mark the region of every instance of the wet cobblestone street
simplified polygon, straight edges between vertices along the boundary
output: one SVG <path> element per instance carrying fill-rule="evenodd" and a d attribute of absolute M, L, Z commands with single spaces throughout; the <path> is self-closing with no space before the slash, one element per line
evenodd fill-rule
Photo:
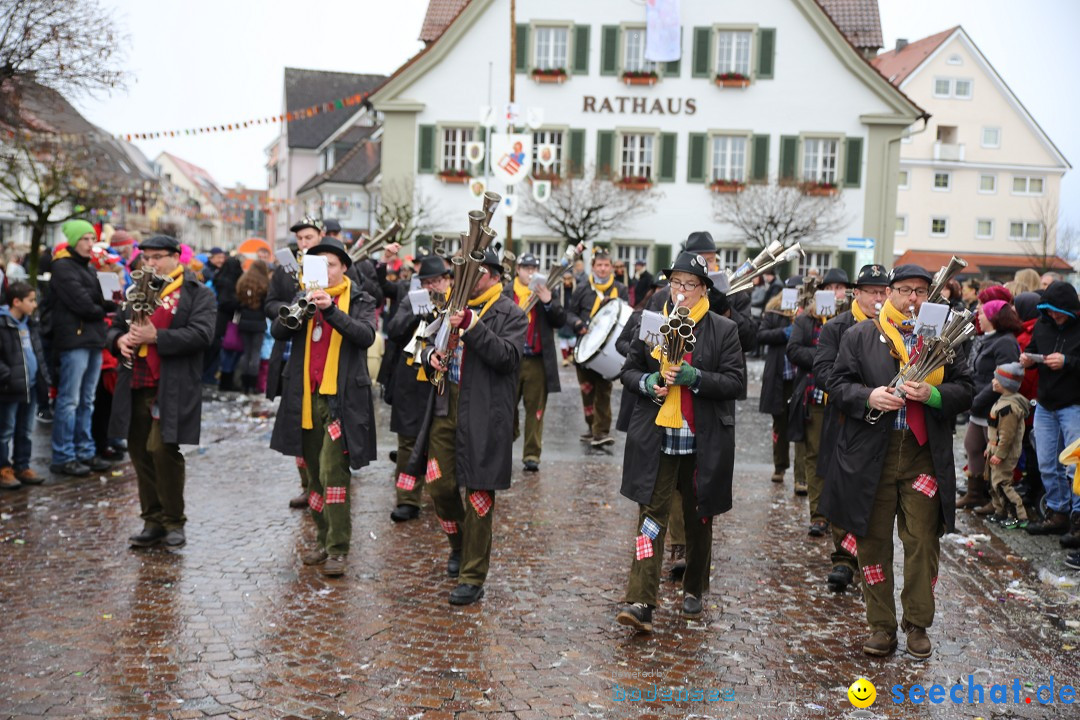
<path fill-rule="evenodd" d="M 353 545 L 346 577 L 332 581 L 299 564 L 315 533 L 307 514 L 286 507 L 298 488 L 294 462 L 267 450 L 273 405 L 230 398 L 205 403 L 202 448 L 188 448 L 187 546 L 176 552 L 130 550 L 125 538 L 140 527 L 134 477 L 127 463 L 102 477 L 57 480 L 0 496 L 0 718 L 385 718 L 539 720 L 546 718 L 1068 717 L 1069 708 L 1023 703 L 1041 683 L 1080 684 L 1080 575 L 1064 569 L 1057 540 L 1004 531 L 960 512 L 957 535 L 943 537 L 933 657 L 920 663 L 902 652 L 880 661 L 862 655 L 865 624 L 859 593 L 831 594 L 823 582 L 829 569 L 827 540 L 806 537 L 806 499 L 793 496 L 790 471 L 783 486 L 770 483 L 769 425 L 753 399 L 739 404 L 734 509 L 715 523 L 711 592 L 702 622 L 687 622 L 676 613 L 681 601 L 675 586 L 665 581 L 652 636 L 635 636 L 614 621 L 631 560 L 637 508 L 618 493 L 623 437 L 610 453 L 585 451 L 577 440 L 584 427 L 573 375 L 563 368 L 563 392 L 550 398 L 541 473 L 524 475 L 515 449 L 513 489 L 497 494 L 492 565 L 483 601 L 462 609 L 448 605 L 447 544 L 427 497 L 419 520 L 397 525 L 388 519 L 394 497 L 387 407 L 379 403 L 380 461 L 353 477 Z M 889 689 L 894 684 L 952 685 L 971 674 L 982 684 L 1026 682 L 1020 705 L 893 705 Z M 653 686 L 734 692 L 730 702 L 639 703 L 616 699 L 619 690 Z M 846 688 L 861 674 L 877 685 L 878 701 L 864 712 L 851 707 Z M 38 427 L 34 457 L 47 453 L 47 427 Z"/>

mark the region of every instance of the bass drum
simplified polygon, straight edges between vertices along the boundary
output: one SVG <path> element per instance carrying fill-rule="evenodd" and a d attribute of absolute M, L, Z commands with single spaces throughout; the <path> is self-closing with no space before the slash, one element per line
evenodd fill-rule
<path fill-rule="evenodd" d="M 617 378 L 626 358 L 615 349 L 616 341 L 633 312 L 629 304 L 615 297 L 606 301 L 597 311 L 590 322 L 587 332 L 579 338 L 574 351 L 574 361 L 578 365 L 594 371 L 609 381 Z"/>

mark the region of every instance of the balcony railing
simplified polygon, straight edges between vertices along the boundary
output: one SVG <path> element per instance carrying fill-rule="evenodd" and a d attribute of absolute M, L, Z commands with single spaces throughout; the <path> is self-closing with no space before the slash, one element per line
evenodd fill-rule
<path fill-rule="evenodd" d="M 954 144 L 939 142 L 934 143 L 933 160 L 950 161 L 964 161 L 964 144 Z"/>

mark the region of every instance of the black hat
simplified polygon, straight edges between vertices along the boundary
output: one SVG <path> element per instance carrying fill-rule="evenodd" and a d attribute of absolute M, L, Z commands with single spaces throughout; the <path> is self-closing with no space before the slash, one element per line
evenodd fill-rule
<path fill-rule="evenodd" d="M 172 253 L 178 254 L 182 251 L 179 242 L 175 239 L 166 235 L 156 235 L 140 243 L 139 247 L 141 251 L 152 250 L 165 250 Z"/>
<path fill-rule="evenodd" d="M 890 275 L 888 271 L 883 265 L 875 264 L 870 264 L 864 266 L 860 269 L 856 283 L 856 287 L 863 286 L 888 286 Z"/>
<path fill-rule="evenodd" d="M 442 257 L 430 254 L 423 257 L 420 263 L 420 268 L 417 276 L 421 281 L 438 277 L 451 273 Z"/>
<path fill-rule="evenodd" d="M 317 245 L 307 250 L 305 254 L 316 255 L 327 253 L 335 254 L 340 259 L 347 269 L 351 266 L 352 260 L 340 239 L 332 237 L 323 237 Z"/>
<path fill-rule="evenodd" d="M 324 228 L 323 222 L 319 219 L 312 216 L 306 216 L 290 227 L 290 232 L 295 233 L 305 228 L 312 228 L 322 232 Z"/>
<path fill-rule="evenodd" d="M 524 253 L 517 261 L 517 266 L 532 267 L 539 267 L 540 263 L 537 257 L 531 253 Z"/>
<path fill-rule="evenodd" d="M 711 253 L 715 253 L 717 249 L 712 236 L 708 231 L 698 231 L 690 233 L 682 249 L 686 252 L 695 254 L 704 252 Z"/>
<path fill-rule="evenodd" d="M 913 264 L 903 264 L 895 267 L 890 275 L 890 285 L 902 280 L 911 279 L 923 279 L 929 284 L 933 282 L 933 277 L 930 272 L 920 266 Z"/>
<path fill-rule="evenodd" d="M 331 218 L 323 221 L 323 225 L 326 232 L 328 233 L 335 232 L 333 233 L 341 232 L 342 228 L 339 221 L 336 219 Z"/>
<path fill-rule="evenodd" d="M 801 287 L 803 280 L 802 276 L 795 275 L 788 278 L 784 283 L 784 288 L 792 289 Z"/>
<path fill-rule="evenodd" d="M 821 283 L 821 287 L 831 284 L 842 284 L 846 286 L 850 285 L 850 281 L 846 272 L 841 268 L 831 268 L 825 275 Z"/>
<path fill-rule="evenodd" d="M 217 254 L 225 254 L 225 250 L 219 247 L 215 246 L 216 247 L 212 247 L 208 254 L 211 256 Z"/>
<path fill-rule="evenodd" d="M 484 251 L 484 260 L 482 261 L 482 265 L 494 267 L 498 269 L 498 274 L 501 276 L 503 269 L 502 262 L 496 250 L 490 247 Z"/>
<path fill-rule="evenodd" d="M 666 276 L 670 279 L 674 272 L 679 272 L 688 273 L 700 278 L 704 281 L 707 287 L 711 289 L 713 286 L 713 281 L 709 277 L 707 264 L 705 260 L 701 255 L 691 252 L 682 252 L 671 267 L 665 271 Z"/>

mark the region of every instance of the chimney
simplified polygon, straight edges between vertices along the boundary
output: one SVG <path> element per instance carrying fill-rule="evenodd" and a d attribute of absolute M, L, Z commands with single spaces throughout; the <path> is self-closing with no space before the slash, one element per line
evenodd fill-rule
<path fill-rule="evenodd" d="M 898 52 L 904 49 L 909 43 L 907 39 L 903 38 L 898 38 L 896 41 L 896 45 L 895 50 Z"/>

